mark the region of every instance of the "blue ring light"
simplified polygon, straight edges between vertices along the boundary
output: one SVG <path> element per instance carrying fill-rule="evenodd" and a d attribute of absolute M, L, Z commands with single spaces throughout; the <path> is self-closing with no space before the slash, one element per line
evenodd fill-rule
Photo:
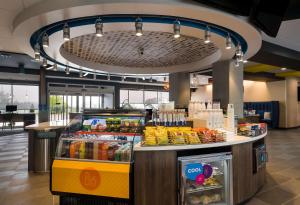
<path fill-rule="evenodd" d="M 183 26 L 190 27 L 198 29 L 205 30 L 209 27 L 211 32 L 226 38 L 229 34 L 231 38 L 234 45 L 237 46 L 239 42 L 240 46 L 241 45 L 243 53 L 247 52 L 248 45 L 244 38 L 239 34 L 229 29 L 224 27 L 199 20 L 192 19 L 174 16 L 155 15 L 127 14 L 122 14 L 118 15 L 104 15 L 84 17 L 71 19 L 66 20 L 57 22 L 43 27 L 33 33 L 30 39 L 30 44 L 33 49 L 36 43 L 40 44 L 40 50 L 41 56 L 45 58 L 50 61 L 62 66 L 68 66 L 60 62 L 59 62 L 47 55 L 43 48 L 42 43 L 42 37 L 46 32 L 49 36 L 58 31 L 62 30 L 66 22 L 70 28 L 75 27 L 95 24 L 96 20 L 101 17 L 103 23 L 134 23 L 137 17 L 140 17 L 144 23 L 152 23 L 169 24 L 173 24 L 175 20 L 179 20 L 182 27 Z M 74 67 L 69 66 L 71 68 L 77 70 L 81 70 Z"/>

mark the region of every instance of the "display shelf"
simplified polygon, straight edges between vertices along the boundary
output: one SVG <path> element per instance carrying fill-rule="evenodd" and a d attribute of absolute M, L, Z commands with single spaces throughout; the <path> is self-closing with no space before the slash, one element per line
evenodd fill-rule
<path fill-rule="evenodd" d="M 138 136 L 142 135 L 139 133 L 130 133 L 114 132 L 106 132 L 90 131 L 79 131 L 75 134 L 79 134 L 84 135 L 84 134 L 89 135 L 105 135 L 120 136 L 130 136 L 135 137 L 133 136 Z"/>
<path fill-rule="evenodd" d="M 188 188 L 186 191 L 187 194 L 190 194 L 200 192 L 211 190 L 217 189 L 221 189 L 224 187 L 221 185 L 216 185 L 214 186 L 203 186 L 191 189 Z"/>

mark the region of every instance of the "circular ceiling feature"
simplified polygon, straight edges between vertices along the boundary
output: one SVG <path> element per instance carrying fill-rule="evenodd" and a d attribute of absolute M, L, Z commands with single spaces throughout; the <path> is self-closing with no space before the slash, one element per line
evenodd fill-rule
<path fill-rule="evenodd" d="M 110 66 L 110 70 L 112 70 L 113 66 L 120 67 L 126 67 L 126 71 L 130 71 L 130 68 L 146 68 L 157 69 L 161 72 L 160 68 L 164 67 L 177 66 L 200 61 L 218 51 L 218 48 L 213 43 L 205 44 L 203 40 L 198 38 L 181 35 L 181 38 L 173 38 L 174 33 L 151 31 L 144 31 L 142 37 L 137 38 L 134 31 L 111 31 L 105 33 L 100 39 L 94 34 L 83 35 L 74 38 L 64 43 L 60 49 L 60 52 L 62 56 L 71 62 L 73 62 L 74 58 L 78 58 L 77 65 L 85 66 L 87 61 L 88 62 L 95 66 L 89 68 L 97 69 L 101 67 L 102 71 L 105 66 Z"/>

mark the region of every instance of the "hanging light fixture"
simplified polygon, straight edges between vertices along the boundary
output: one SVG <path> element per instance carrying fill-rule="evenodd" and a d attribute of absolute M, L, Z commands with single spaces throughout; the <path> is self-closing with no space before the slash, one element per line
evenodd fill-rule
<path fill-rule="evenodd" d="M 58 67 L 56 63 L 53 65 L 53 70 L 56 71 L 58 70 Z"/>
<path fill-rule="evenodd" d="M 66 66 L 65 71 L 65 72 L 68 76 L 70 74 L 70 70 L 69 66 Z"/>
<path fill-rule="evenodd" d="M 47 33 L 44 33 L 42 40 L 42 45 L 44 48 L 48 48 L 49 46 L 49 37 Z"/>
<path fill-rule="evenodd" d="M 139 37 L 143 35 L 143 31 L 142 30 L 143 24 L 142 19 L 138 17 L 135 22 L 136 33 L 136 37 L 137 36 Z"/>
<path fill-rule="evenodd" d="M 79 77 L 82 78 L 83 77 L 83 73 L 80 69 L 79 73 Z"/>
<path fill-rule="evenodd" d="M 235 67 L 239 67 L 239 61 L 237 57 L 235 57 L 234 62 Z"/>
<path fill-rule="evenodd" d="M 43 67 L 47 67 L 47 59 L 45 58 L 44 57 L 42 65 Z"/>
<path fill-rule="evenodd" d="M 180 26 L 181 28 L 180 22 L 181 21 L 177 20 L 175 21 L 174 22 L 173 26 L 174 34 L 174 38 L 179 38 L 180 36 Z"/>
<path fill-rule="evenodd" d="M 243 55 L 242 48 L 239 42 L 236 49 L 236 55 L 239 56 Z"/>
<path fill-rule="evenodd" d="M 35 53 L 35 59 L 34 57 L 35 61 L 40 62 L 40 54 Z"/>
<path fill-rule="evenodd" d="M 204 43 L 207 44 L 211 42 L 210 40 L 211 36 L 210 29 L 208 25 L 207 28 L 205 31 L 204 39 Z"/>
<path fill-rule="evenodd" d="M 228 34 L 226 38 L 226 49 L 228 49 L 228 50 L 232 48 L 232 40 L 230 36 L 230 34 Z"/>
<path fill-rule="evenodd" d="M 63 29 L 63 37 L 64 41 L 69 41 L 70 39 L 70 28 L 67 23 L 65 23 Z"/>
<path fill-rule="evenodd" d="M 34 53 L 40 55 L 40 46 L 37 42 L 34 47 Z"/>
<path fill-rule="evenodd" d="M 96 33 L 95 33 L 97 37 L 102 37 L 103 35 L 103 25 L 102 20 L 100 17 L 98 20 L 97 18 L 95 25 Z"/>
<path fill-rule="evenodd" d="M 110 74 L 108 72 L 107 76 L 107 80 L 110 80 Z"/>

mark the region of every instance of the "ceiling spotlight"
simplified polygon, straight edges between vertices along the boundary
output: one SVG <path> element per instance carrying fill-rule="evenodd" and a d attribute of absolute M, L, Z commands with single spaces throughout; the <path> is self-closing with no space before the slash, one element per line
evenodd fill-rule
<path fill-rule="evenodd" d="M 226 49 L 231 49 L 232 47 L 232 41 L 229 33 L 228 36 L 226 38 Z"/>
<path fill-rule="evenodd" d="M 110 74 L 108 72 L 107 76 L 107 80 L 110 80 Z"/>
<path fill-rule="evenodd" d="M 283 71 L 286 71 L 288 69 L 284 67 L 279 70 Z"/>
<path fill-rule="evenodd" d="M 45 58 L 44 57 L 42 65 L 43 67 L 47 67 L 47 59 Z"/>
<path fill-rule="evenodd" d="M 66 65 L 65 72 L 68 76 L 70 73 L 70 68 L 67 66 Z"/>
<path fill-rule="evenodd" d="M 139 37 L 143 35 L 142 26 L 143 28 L 143 23 L 141 18 L 137 18 L 135 22 L 136 34 L 136 36 L 140 36 Z"/>
<path fill-rule="evenodd" d="M 207 44 L 211 42 L 210 40 L 211 36 L 210 31 L 210 29 L 207 25 L 207 29 L 205 30 L 204 43 Z"/>
<path fill-rule="evenodd" d="M 239 61 L 237 57 L 236 57 L 234 61 L 234 63 L 235 67 L 239 67 L 240 63 L 239 65 Z"/>
<path fill-rule="evenodd" d="M 56 71 L 58 70 L 58 67 L 56 63 L 53 65 L 53 70 Z"/>
<path fill-rule="evenodd" d="M 82 78 L 83 76 L 83 72 L 81 71 L 79 71 L 79 77 Z"/>
<path fill-rule="evenodd" d="M 97 79 L 97 75 L 95 73 L 93 76 L 94 81 L 95 80 Z"/>
<path fill-rule="evenodd" d="M 174 38 L 179 38 L 180 36 L 180 21 L 178 20 L 176 20 L 173 25 L 174 34 Z"/>
<path fill-rule="evenodd" d="M 38 62 L 40 62 L 40 54 L 35 53 L 35 57 L 34 60 Z"/>
<path fill-rule="evenodd" d="M 42 41 L 42 45 L 44 48 L 48 48 L 49 46 L 49 37 L 47 33 L 46 32 L 43 36 Z"/>
<path fill-rule="evenodd" d="M 82 76 L 86 77 L 89 73 L 87 72 Z"/>
<path fill-rule="evenodd" d="M 65 23 L 63 29 L 63 37 L 64 41 L 69 41 L 70 39 L 70 28 L 67 23 Z"/>
<path fill-rule="evenodd" d="M 34 53 L 40 55 L 40 46 L 37 42 L 34 47 Z"/>
<path fill-rule="evenodd" d="M 101 18 L 99 18 L 98 20 L 97 18 L 95 25 L 96 33 L 95 33 L 97 37 L 102 37 L 103 35 L 103 24 Z"/>
<path fill-rule="evenodd" d="M 240 44 L 239 43 L 236 49 L 236 55 L 239 56 L 243 55 L 242 48 Z"/>

